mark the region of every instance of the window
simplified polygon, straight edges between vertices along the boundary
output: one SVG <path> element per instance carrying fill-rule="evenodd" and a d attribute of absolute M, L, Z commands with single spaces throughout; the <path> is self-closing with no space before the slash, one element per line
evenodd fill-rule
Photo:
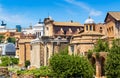
<path fill-rule="evenodd" d="M 88 30 L 88 26 L 86 26 L 86 30 Z"/>
<path fill-rule="evenodd" d="M 90 30 L 92 30 L 92 26 L 90 24 Z"/>
<path fill-rule="evenodd" d="M 47 28 L 46 26 L 46 30 L 49 30 L 48 26 Z"/>
<path fill-rule="evenodd" d="M 93 31 L 95 31 L 95 26 L 93 26 Z"/>
<path fill-rule="evenodd" d="M 41 36 L 41 32 L 39 32 L 40 37 Z"/>
<path fill-rule="evenodd" d="M 64 35 L 66 35 L 66 31 L 64 31 Z"/>
<path fill-rule="evenodd" d="M 113 25 L 111 28 L 113 32 Z"/>
<path fill-rule="evenodd" d="M 109 29 L 107 27 L 107 32 L 109 32 Z"/>
<path fill-rule="evenodd" d="M 102 30 L 102 27 L 100 27 L 100 30 Z"/>
<path fill-rule="evenodd" d="M 102 32 L 102 28 L 101 26 L 99 31 L 100 31 L 101 34 Z"/>
<path fill-rule="evenodd" d="M 109 26 L 109 30 L 111 33 L 111 28 Z"/>

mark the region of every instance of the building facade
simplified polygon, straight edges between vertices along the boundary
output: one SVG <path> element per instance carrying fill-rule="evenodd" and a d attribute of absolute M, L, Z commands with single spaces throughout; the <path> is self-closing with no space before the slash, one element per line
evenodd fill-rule
<path fill-rule="evenodd" d="M 69 50 L 69 54 L 81 55 L 85 55 L 88 51 L 89 50 L 93 49 L 96 41 L 100 38 L 104 36 L 103 32 L 100 33 L 99 30 L 96 29 L 96 25 L 93 19 L 89 17 L 85 22 L 84 25 L 84 32 L 82 32 L 78 34 L 72 36 L 70 43 Z"/>
<path fill-rule="evenodd" d="M 120 12 L 108 12 L 106 16 L 105 21 L 107 32 L 107 36 L 111 38 L 120 38 Z"/>
<path fill-rule="evenodd" d="M 32 47 L 31 54 L 31 67 L 35 67 L 39 68 L 41 66 L 45 66 L 49 64 L 49 58 L 56 53 L 58 53 L 58 52 L 66 47 L 67 47 L 68 40 L 67 39 L 63 39 L 60 37 L 56 38 L 52 38 L 48 36 L 43 36 L 40 38 L 38 38 L 32 41 L 31 43 Z"/>
<path fill-rule="evenodd" d="M 31 54 L 31 66 L 39 68 L 41 66 L 45 66 L 49 64 L 49 58 L 56 53 L 57 53 L 61 50 L 67 47 L 69 43 L 69 41 L 72 35 L 75 34 L 79 33 L 79 32 L 83 31 L 83 25 L 79 24 L 81 23 L 70 21 L 72 22 L 56 22 L 52 19 L 49 17 L 47 18 L 44 19 L 45 28 L 44 26 L 45 31 L 44 32 L 44 36 L 40 36 L 42 37 L 36 39 L 31 42 L 32 49 Z"/>
<path fill-rule="evenodd" d="M 57 22 L 53 20 L 54 19 L 47 17 L 49 18 L 45 18 L 44 20 L 45 28 L 45 36 L 50 36 L 54 38 L 58 38 L 56 37 L 61 36 L 62 38 L 66 38 L 70 37 L 74 34 L 76 34 L 82 31 L 83 31 L 83 25 L 78 22 L 72 22 L 74 21 L 66 22 Z"/>

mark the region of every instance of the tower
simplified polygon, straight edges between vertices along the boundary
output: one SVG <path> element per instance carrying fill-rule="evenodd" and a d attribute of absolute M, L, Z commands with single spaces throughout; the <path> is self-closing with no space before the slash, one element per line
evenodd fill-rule
<path fill-rule="evenodd" d="M 95 31 L 95 23 L 93 19 L 89 17 L 90 18 L 86 19 L 84 26 L 84 32 Z"/>

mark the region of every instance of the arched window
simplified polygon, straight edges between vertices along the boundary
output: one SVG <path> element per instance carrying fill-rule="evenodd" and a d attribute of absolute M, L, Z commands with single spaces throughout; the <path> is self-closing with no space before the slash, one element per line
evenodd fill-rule
<path fill-rule="evenodd" d="M 92 30 L 92 25 L 90 25 L 90 30 Z"/>
<path fill-rule="evenodd" d="M 88 25 L 86 25 L 86 30 L 88 30 Z"/>

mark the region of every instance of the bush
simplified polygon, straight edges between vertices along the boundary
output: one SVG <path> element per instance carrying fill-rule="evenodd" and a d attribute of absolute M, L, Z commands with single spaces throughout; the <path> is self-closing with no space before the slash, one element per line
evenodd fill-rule
<path fill-rule="evenodd" d="M 30 61 L 28 60 L 26 60 L 25 63 L 25 67 L 28 67 L 30 65 Z"/>
<path fill-rule="evenodd" d="M 43 66 L 38 69 L 30 70 L 23 70 L 17 71 L 17 74 L 20 75 L 34 75 L 36 77 L 34 78 L 39 78 L 40 76 L 44 77 L 47 76 L 51 76 L 51 71 L 49 67 L 47 66 Z"/>
<path fill-rule="evenodd" d="M 0 65 L 1 66 L 6 66 L 10 65 L 10 58 L 6 56 L 2 56 L 1 58 L 1 62 L 2 62 Z"/>
<path fill-rule="evenodd" d="M 19 60 L 18 58 L 12 58 L 10 59 L 12 63 L 13 64 L 18 64 Z"/>
<path fill-rule="evenodd" d="M 7 56 L 3 56 L 2 55 L 1 60 L 2 64 L 1 62 L 0 66 L 6 66 L 11 65 L 18 64 L 18 60 L 19 62 L 18 58 L 11 57 Z"/>
<path fill-rule="evenodd" d="M 71 55 L 73 56 L 67 55 L 55 54 L 57 55 L 52 56 L 50 60 L 50 65 L 53 76 L 60 78 L 75 77 L 79 77 L 88 78 L 86 77 L 90 78 L 94 76 L 93 75 L 94 72 L 92 67 L 88 60 L 84 57 L 80 56 L 75 56 Z"/>

